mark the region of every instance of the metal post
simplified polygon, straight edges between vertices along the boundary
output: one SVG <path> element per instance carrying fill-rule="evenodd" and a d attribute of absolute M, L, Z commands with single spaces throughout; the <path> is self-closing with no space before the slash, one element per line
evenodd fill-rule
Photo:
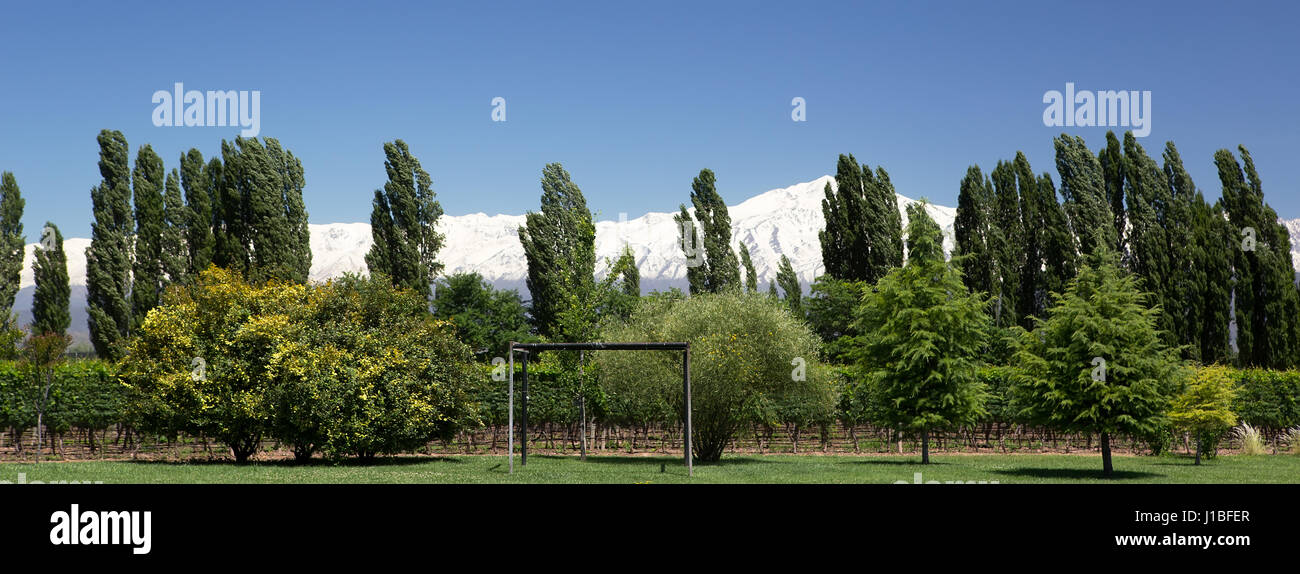
<path fill-rule="evenodd" d="M 528 371 L 529 353 L 525 352 L 523 359 L 523 366 L 522 373 L 523 377 L 522 388 L 522 405 L 521 434 L 521 466 L 526 466 L 527 456 L 527 440 L 528 418 Z"/>
<path fill-rule="evenodd" d="M 580 460 L 585 461 L 587 453 L 587 425 L 585 403 L 585 392 L 580 392 L 580 414 L 581 420 L 580 429 L 582 436 L 580 443 Z M 580 351 L 580 378 L 581 384 L 585 385 L 585 351 Z"/>
<path fill-rule="evenodd" d="M 514 461 L 513 457 L 514 451 L 514 355 L 515 351 L 514 346 L 514 342 L 511 342 L 509 349 L 509 363 L 508 404 L 508 449 L 509 473 L 513 475 L 514 465 Z"/>
<path fill-rule="evenodd" d="M 693 476 L 692 443 L 692 418 L 690 372 L 690 348 L 688 343 L 683 355 L 683 375 L 685 402 L 684 453 L 686 465 L 688 469 L 688 476 Z"/>

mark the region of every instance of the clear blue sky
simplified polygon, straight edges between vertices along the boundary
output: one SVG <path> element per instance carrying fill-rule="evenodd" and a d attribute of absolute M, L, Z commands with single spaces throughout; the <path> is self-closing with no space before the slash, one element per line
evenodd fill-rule
<path fill-rule="evenodd" d="M 1244 143 L 1256 158 L 1270 203 L 1285 217 L 1300 217 L 1300 126 L 1296 3 L 1184 2 L 1136 6 L 1129 2 L 926 3 L 700 2 L 516 2 L 303 4 L 272 2 L 167 3 L 101 2 L 78 4 L 44 2 L 5 6 L 0 23 L 0 169 L 14 172 L 27 200 L 26 227 L 31 242 L 46 219 L 59 223 L 66 236 L 89 236 L 89 189 L 99 181 L 95 136 L 101 128 L 122 129 L 133 149 L 150 142 L 172 169 L 183 150 L 196 146 L 208 157 L 239 128 L 153 126 L 151 95 L 182 81 L 189 90 L 261 90 L 261 135 L 277 138 L 303 160 L 307 178 L 306 199 L 312 222 L 368 221 L 372 191 L 384 182 L 382 142 L 404 138 L 431 175 L 447 213 L 520 213 L 537 207 L 540 171 L 546 162 L 563 162 L 602 217 L 670 210 L 687 199 L 691 178 L 704 166 L 717 172 L 720 191 L 729 203 L 831 172 L 840 152 L 888 169 L 900 193 L 954 206 L 959 180 L 972 162 L 985 168 L 1023 149 L 1037 171 L 1055 172 L 1051 139 L 1063 129 L 1043 126 L 1043 93 L 1074 81 L 1080 90 L 1152 90 L 1152 132 L 1142 143 L 1156 156 L 1166 139 L 1176 141 L 1197 183 L 1212 199 L 1220 194 L 1211 154 Z M 1100 148 L 1106 128 L 1064 128 Z M 492 123 L 490 101 L 499 95 L 507 100 L 507 122 Z M 807 122 L 790 121 L 791 98 L 807 101 Z"/>

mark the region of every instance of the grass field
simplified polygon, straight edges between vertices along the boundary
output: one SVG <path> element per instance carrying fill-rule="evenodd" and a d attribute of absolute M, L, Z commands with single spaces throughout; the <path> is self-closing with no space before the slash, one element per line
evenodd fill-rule
<path fill-rule="evenodd" d="M 919 472 L 922 482 L 941 481 L 1016 483 L 1300 483 L 1300 456 L 1280 455 L 1250 456 L 1224 454 L 1196 468 L 1186 456 L 1116 456 L 1114 478 L 1102 478 L 1100 456 L 1062 455 L 936 455 L 929 466 L 919 464 L 917 457 L 885 456 L 810 456 L 778 455 L 725 457 L 720 463 L 695 465 L 695 476 L 689 479 L 679 457 L 611 456 L 591 457 L 584 463 L 576 457 L 533 455 L 527 467 L 517 466 L 515 475 L 508 475 L 505 456 L 391 457 L 369 464 L 317 462 L 305 466 L 279 461 L 238 465 L 228 462 L 101 461 L 28 463 L 0 463 L 0 484 L 25 482 L 182 483 L 418 483 L 441 484 L 468 483 L 621 483 L 625 484 L 724 483 L 914 483 Z"/>

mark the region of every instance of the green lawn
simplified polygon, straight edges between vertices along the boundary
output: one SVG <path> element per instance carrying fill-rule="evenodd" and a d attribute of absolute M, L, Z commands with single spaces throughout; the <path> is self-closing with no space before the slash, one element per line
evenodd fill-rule
<path fill-rule="evenodd" d="M 366 466 L 348 462 L 336 464 L 320 461 L 307 465 L 273 462 L 238 465 L 228 462 L 155 462 L 107 461 L 24 463 L 0 463 L 0 482 L 33 482 L 82 481 L 112 483 L 649 483 L 872 483 L 915 482 L 915 473 L 922 473 L 921 481 L 982 481 L 1002 483 L 1074 483 L 1102 481 L 1098 455 L 937 455 L 924 467 L 915 456 L 798 456 L 790 455 L 730 456 L 715 464 L 696 464 L 694 477 L 689 479 L 679 457 L 599 456 L 582 463 L 577 457 L 533 455 L 527 467 L 517 466 L 514 476 L 508 474 L 504 456 L 391 457 Z M 1196 468 L 1188 456 L 1116 456 L 1116 476 L 1106 482 L 1123 483 L 1300 483 L 1300 456 L 1284 455 L 1247 456 L 1224 454 Z"/>

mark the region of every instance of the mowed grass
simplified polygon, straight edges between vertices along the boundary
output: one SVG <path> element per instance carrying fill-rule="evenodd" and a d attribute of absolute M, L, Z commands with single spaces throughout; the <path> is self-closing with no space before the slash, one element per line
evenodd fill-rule
<path fill-rule="evenodd" d="M 318 460 L 304 466 L 285 461 L 238 464 L 226 462 L 99 461 L 26 463 L 0 463 L 0 483 L 64 482 L 143 483 L 314 483 L 509 484 L 532 483 L 576 484 L 785 483 L 884 484 L 900 481 L 915 483 L 919 472 L 921 482 L 1074 483 L 1300 483 L 1300 455 L 1221 455 L 1196 467 L 1189 456 L 1115 456 L 1116 476 L 1106 479 L 1102 475 L 1099 455 L 938 455 L 926 466 L 916 456 L 840 456 L 794 455 L 728 456 L 718 463 L 695 465 L 695 477 L 688 477 L 680 457 L 593 456 L 583 463 L 575 456 L 531 455 L 525 468 L 516 456 L 515 474 L 509 475 L 505 456 L 404 456 L 384 458 L 368 465 L 345 461 L 337 463 Z"/>

